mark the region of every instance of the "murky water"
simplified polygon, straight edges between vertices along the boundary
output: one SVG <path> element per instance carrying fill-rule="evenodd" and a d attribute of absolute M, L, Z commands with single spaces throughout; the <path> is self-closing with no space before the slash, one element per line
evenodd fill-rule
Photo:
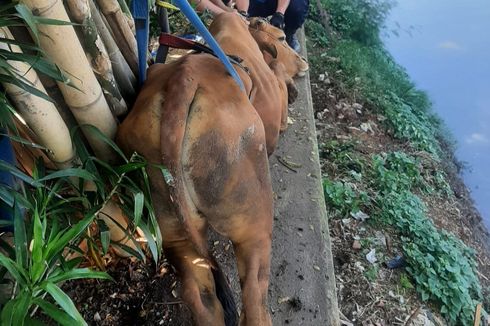
<path fill-rule="evenodd" d="M 482 214 L 486 225 L 490 229 L 490 0 L 399 0 L 397 5 L 392 11 L 387 23 L 388 30 L 385 39 L 386 46 L 398 63 L 405 67 L 419 88 L 427 91 L 434 104 L 434 109 L 443 119 L 458 142 L 457 158 L 468 163 L 469 169 L 464 172 L 464 179 L 471 192 L 478 208 Z M 399 37 L 394 35 L 390 30 L 397 30 Z"/>

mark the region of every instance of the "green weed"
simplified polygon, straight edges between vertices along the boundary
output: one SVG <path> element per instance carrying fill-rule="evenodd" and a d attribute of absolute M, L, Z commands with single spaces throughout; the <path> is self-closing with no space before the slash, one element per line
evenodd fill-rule
<path fill-rule="evenodd" d="M 410 281 L 407 275 L 408 274 L 402 273 L 400 276 L 400 284 L 403 289 L 413 289 L 414 287 Z"/>
<path fill-rule="evenodd" d="M 337 181 L 333 182 L 324 178 L 323 184 L 325 196 L 327 203 L 338 211 L 341 216 L 347 216 L 351 213 L 356 213 L 369 204 L 369 197 L 366 192 L 357 190 L 352 183 Z"/>
<path fill-rule="evenodd" d="M 376 266 L 374 265 L 370 267 L 364 272 L 364 276 L 371 282 L 375 282 L 377 280 L 379 268 Z"/>
<path fill-rule="evenodd" d="M 444 231 L 438 230 L 426 215 L 425 206 L 418 196 L 410 192 L 420 184 L 420 174 L 415 173 L 414 161 L 406 156 L 395 153 L 387 154 L 384 159 L 379 156 L 373 158 L 374 175 L 373 180 L 373 186 L 378 192 L 378 197 L 373 201 L 377 203 L 378 219 L 396 227 L 401 236 L 403 251 L 408 264 L 407 270 L 414 280 L 416 285 L 416 289 L 421 295 L 423 301 L 430 300 L 440 305 L 441 312 L 453 324 L 461 323 L 466 324 L 472 320 L 474 307 L 482 300 L 481 290 L 476 273 L 476 266 L 474 252 L 452 235 Z"/>

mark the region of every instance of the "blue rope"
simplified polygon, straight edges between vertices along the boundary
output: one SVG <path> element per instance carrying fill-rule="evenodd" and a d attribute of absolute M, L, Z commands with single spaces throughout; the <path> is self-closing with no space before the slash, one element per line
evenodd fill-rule
<path fill-rule="evenodd" d="M 241 79 L 226 55 L 213 37 L 209 32 L 187 0 L 174 0 L 175 4 L 180 8 L 183 14 L 187 17 L 194 27 L 196 27 L 199 32 L 221 61 L 229 73 L 234 79 L 239 86 L 242 91 L 246 90 Z"/>

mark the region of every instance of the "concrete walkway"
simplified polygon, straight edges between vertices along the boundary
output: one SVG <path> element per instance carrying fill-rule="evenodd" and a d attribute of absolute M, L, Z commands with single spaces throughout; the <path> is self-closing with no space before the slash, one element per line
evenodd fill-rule
<path fill-rule="evenodd" d="M 325 204 L 322 185 L 310 86 L 309 74 L 295 81 L 299 91 L 298 99 L 290 107 L 289 115 L 293 122 L 281 137 L 278 148 L 270 159 L 273 188 L 276 195 L 270 292 L 269 300 L 274 325 L 339 325 L 334 272 Z M 302 31 L 300 40 L 305 50 L 304 34 Z"/>

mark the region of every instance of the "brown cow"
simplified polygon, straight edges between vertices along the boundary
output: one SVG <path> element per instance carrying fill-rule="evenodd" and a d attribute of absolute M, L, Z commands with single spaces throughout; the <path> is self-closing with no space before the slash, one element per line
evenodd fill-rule
<path fill-rule="evenodd" d="M 308 69 L 308 64 L 292 49 L 287 45 L 283 31 L 269 24 L 266 20 L 252 17 L 249 31 L 245 22 L 241 17 L 233 13 L 226 13 L 217 16 L 209 28 L 210 31 L 225 52 L 239 57 L 243 60 L 243 64 L 249 68 L 253 85 L 250 100 L 260 116 L 264 125 L 266 135 L 267 151 L 270 156 L 277 145 L 280 130 L 285 130 L 287 126 L 288 100 L 291 104 L 296 97 L 297 93 L 292 79 L 295 75 L 303 73 Z M 267 57 L 267 62 L 262 59 Z"/>
<path fill-rule="evenodd" d="M 235 250 L 242 291 L 242 311 L 240 318 L 240 325 L 271 325 L 267 304 L 273 212 L 272 203 L 272 192 L 266 148 L 266 135 L 259 108 L 254 108 L 249 98 L 255 99 L 266 88 L 280 101 L 285 99 L 277 76 L 259 78 L 258 73 L 271 74 L 257 45 L 248 33 L 246 24 L 236 15 L 224 15 L 221 22 L 228 21 L 228 25 L 221 25 L 224 31 L 213 30 L 220 41 L 225 42 L 232 35 L 243 39 L 233 49 L 250 71 L 235 66 L 245 86 L 245 91 L 241 91 L 218 59 L 206 54 L 192 54 L 170 64 L 158 64 L 150 67 L 147 79 L 132 110 L 118 129 L 117 142 L 126 153 L 138 152 L 154 165 L 148 166 L 153 200 L 163 238 L 165 254 L 178 270 L 183 282 L 183 298 L 192 311 L 195 323 L 199 325 L 236 325 L 236 310 L 231 293 L 224 276 L 208 250 L 206 232 L 208 226 L 231 239 Z M 279 129 L 282 107 L 276 104 L 275 129 Z M 155 164 L 167 166 L 169 174 L 166 180 Z"/>
<path fill-rule="evenodd" d="M 292 78 L 297 76 L 301 77 L 305 75 L 309 68 L 307 61 L 292 49 L 287 43 L 284 31 L 271 25 L 266 19 L 258 17 L 251 17 L 249 25 L 249 30 L 261 50 L 268 52 L 272 55 L 271 59 L 265 59 L 269 65 L 273 59 L 277 59 L 275 61 L 283 65 L 287 78 Z"/>
<path fill-rule="evenodd" d="M 270 325 L 266 302 L 268 284 L 272 223 L 272 193 L 263 125 L 247 96 L 252 88 L 252 81 L 244 70 L 237 69 L 245 85 L 244 93 L 228 74 L 219 60 L 207 54 L 192 54 L 170 64 L 156 64 L 149 69 L 148 78 L 138 97 L 133 109 L 118 130 L 117 141 L 126 153 L 139 152 L 151 163 L 166 165 L 171 176 L 166 183 L 160 170 L 155 167 L 148 167 L 155 209 L 162 234 L 166 255 L 178 270 L 183 282 L 183 298 L 189 306 L 198 325 L 224 325 L 225 316 L 227 325 L 233 325 L 233 299 L 222 274 L 208 251 L 206 232 L 208 225 L 232 240 L 236 254 L 243 295 L 242 325 Z"/>

